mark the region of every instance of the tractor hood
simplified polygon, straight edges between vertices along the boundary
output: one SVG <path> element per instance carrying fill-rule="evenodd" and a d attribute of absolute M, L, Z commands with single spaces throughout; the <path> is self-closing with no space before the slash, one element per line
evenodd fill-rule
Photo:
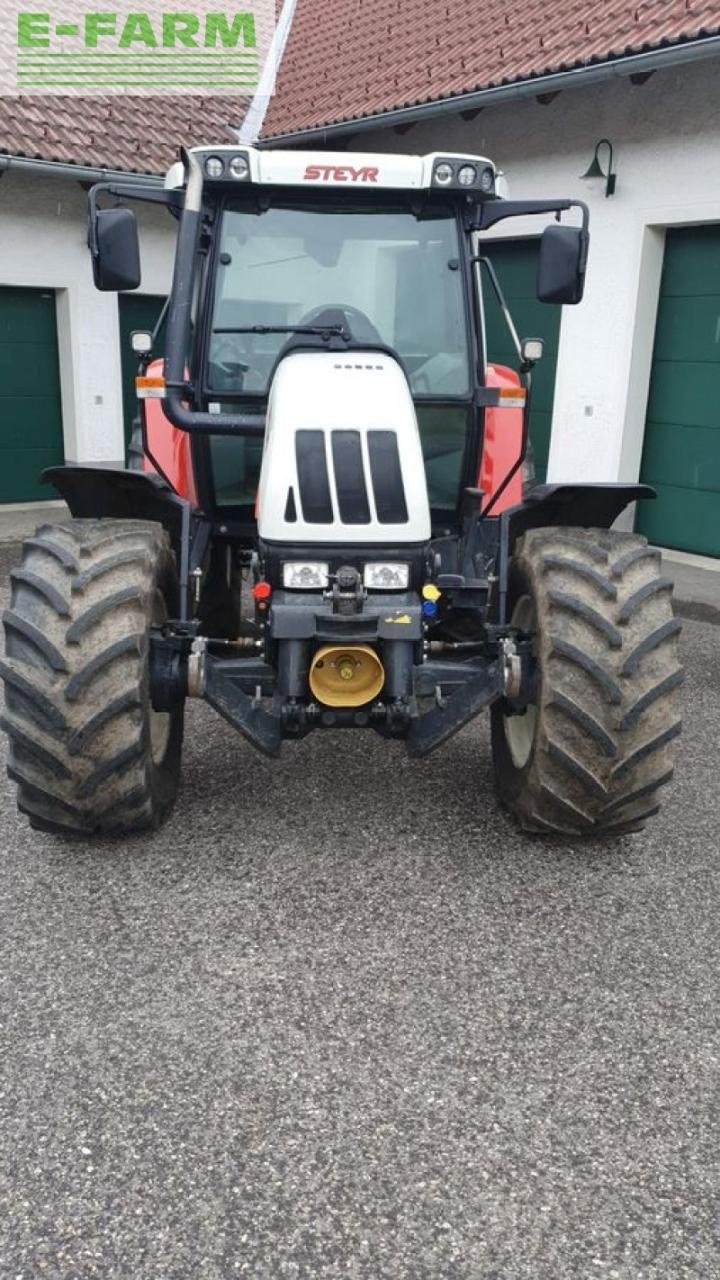
<path fill-rule="evenodd" d="M 355 349 L 348 352 L 294 350 L 279 361 L 270 390 L 258 500 L 258 532 L 263 541 L 289 543 L 419 544 L 430 539 L 430 513 L 421 445 L 414 405 L 404 372 L 397 361 L 384 351 Z"/>

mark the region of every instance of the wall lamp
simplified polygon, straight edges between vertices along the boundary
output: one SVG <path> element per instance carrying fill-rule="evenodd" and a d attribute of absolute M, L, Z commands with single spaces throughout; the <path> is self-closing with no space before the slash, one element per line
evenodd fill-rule
<path fill-rule="evenodd" d="M 608 139 L 604 138 L 597 142 L 592 160 L 586 172 L 579 176 L 583 179 L 589 180 L 598 179 L 606 179 L 605 193 L 606 197 L 613 195 L 616 187 L 616 175 L 613 171 L 613 148 L 611 143 Z M 607 148 L 607 173 L 603 168 L 599 159 L 599 152 L 602 147 Z"/>

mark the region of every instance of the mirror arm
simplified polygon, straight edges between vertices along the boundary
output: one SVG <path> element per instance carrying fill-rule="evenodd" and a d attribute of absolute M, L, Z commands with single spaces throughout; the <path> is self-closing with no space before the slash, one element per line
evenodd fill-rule
<path fill-rule="evenodd" d="M 182 210 L 184 199 L 184 191 L 166 190 L 162 187 L 154 188 L 142 184 L 101 182 L 94 185 L 88 193 L 88 246 L 93 257 L 97 257 L 98 249 L 96 227 L 96 217 L 98 210 L 98 198 L 102 195 L 113 196 L 120 200 L 133 200 L 164 205 L 172 210 Z"/>
<path fill-rule="evenodd" d="M 473 225 L 472 229 L 478 231 L 488 230 L 498 222 L 509 217 L 527 216 L 548 213 L 560 214 L 572 208 L 579 208 L 582 213 L 582 229 L 587 232 L 589 225 L 589 209 L 585 202 L 574 199 L 550 200 L 498 200 L 483 202 L 478 209 L 479 219 Z"/>

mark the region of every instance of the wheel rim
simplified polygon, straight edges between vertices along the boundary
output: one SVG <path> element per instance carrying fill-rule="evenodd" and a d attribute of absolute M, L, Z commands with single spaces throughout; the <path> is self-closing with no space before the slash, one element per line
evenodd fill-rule
<path fill-rule="evenodd" d="M 171 716 L 169 712 L 157 712 L 150 701 L 149 718 L 149 728 L 150 750 L 153 763 L 158 766 L 161 762 L 166 752 L 171 732 Z M 153 610 L 153 625 L 161 625 L 167 620 L 167 611 L 164 600 L 160 592 L 156 592 Z"/>
<path fill-rule="evenodd" d="M 531 756 L 535 739 L 538 715 L 537 704 L 529 703 L 523 715 L 503 715 L 503 724 L 506 742 L 514 765 L 519 769 L 524 768 Z M 532 598 L 527 594 L 520 597 L 514 607 L 510 624 L 526 632 L 534 632 L 536 619 L 535 608 Z"/>

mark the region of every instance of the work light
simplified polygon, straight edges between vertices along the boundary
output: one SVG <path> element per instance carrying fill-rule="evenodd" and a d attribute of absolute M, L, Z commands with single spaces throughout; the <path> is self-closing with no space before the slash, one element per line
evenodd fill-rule
<path fill-rule="evenodd" d="M 453 167 L 444 161 L 436 166 L 434 174 L 434 179 L 437 184 L 442 185 L 448 185 L 453 180 Z"/>
<path fill-rule="evenodd" d="M 225 169 L 224 161 L 219 156 L 210 156 L 205 161 L 204 167 L 206 175 L 211 179 L 218 179 L 222 177 Z"/>
<path fill-rule="evenodd" d="M 369 589 L 380 590 L 406 590 L 409 582 L 409 567 L 408 563 L 383 562 L 369 563 L 364 566 L 364 586 Z"/>
<path fill-rule="evenodd" d="M 247 159 L 244 155 L 237 155 L 232 158 L 229 165 L 229 170 L 230 176 L 237 180 L 241 180 L 247 178 L 249 174 L 249 167 Z"/>
<path fill-rule="evenodd" d="M 329 566 L 327 562 L 285 562 L 283 566 L 283 585 L 286 589 L 295 590 L 315 590 L 327 588 L 329 579 Z"/>
<path fill-rule="evenodd" d="M 470 186 L 476 181 L 477 175 L 477 171 L 474 165 L 467 164 L 460 167 L 457 173 L 457 180 L 460 185 L 465 186 Z"/>

